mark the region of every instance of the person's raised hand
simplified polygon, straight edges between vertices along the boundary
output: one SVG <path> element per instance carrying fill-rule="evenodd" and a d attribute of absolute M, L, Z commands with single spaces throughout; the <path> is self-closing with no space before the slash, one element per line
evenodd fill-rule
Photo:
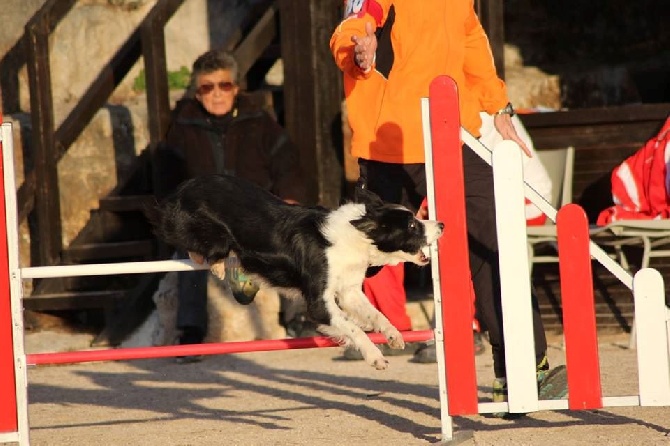
<path fill-rule="evenodd" d="M 512 117 L 508 114 L 504 113 L 505 114 L 499 114 L 494 116 L 494 125 L 504 140 L 510 140 L 516 142 L 525 154 L 530 158 L 532 158 L 532 154 L 524 142 L 517 133 L 512 121 Z"/>
<path fill-rule="evenodd" d="M 426 200 L 424 199 L 419 208 L 417 211 L 415 216 L 420 220 L 428 220 L 429 216 L 428 205 Z"/>
<path fill-rule="evenodd" d="M 377 47 L 377 40 L 372 23 L 367 22 L 365 26 L 366 35 L 362 36 L 352 36 L 351 40 L 354 44 L 354 60 L 357 66 L 365 72 L 369 71 L 375 63 L 375 55 Z"/>

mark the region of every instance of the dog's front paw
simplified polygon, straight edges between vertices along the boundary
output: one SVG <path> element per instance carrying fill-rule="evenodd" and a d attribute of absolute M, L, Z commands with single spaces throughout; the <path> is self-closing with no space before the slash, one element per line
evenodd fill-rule
<path fill-rule="evenodd" d="M 366 362 L 378 370 L 385 370 L 388 366 L 388 361 L 383 355 L 379 349 L 373 344 L 368 348 L 362 348 L 361 352 Z"/>
<path fill-rule="evenodd" d="M 371 365 L 377 369 L 378 370 L 386 370 L 389 364 L 387 359 L 382 356 L 382 358 L 380 359 L 375 360 Z"/>
<path fill-rule="evenodd" d="M 405 349 L 405 343 L 403 338 L 401 334 L 395 327 L 391 327 L 391 328 L 385 331 L 384 334 L 388 342 L 389 347 L 393 349 Z"/>

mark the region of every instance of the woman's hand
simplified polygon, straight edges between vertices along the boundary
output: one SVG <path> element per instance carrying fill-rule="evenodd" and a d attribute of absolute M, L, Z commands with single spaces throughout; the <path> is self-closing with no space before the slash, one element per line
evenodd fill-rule
<path fill-rule="evenodd" d="M 352 36 L 351 40 L 354 44 L 354 61 L 359 68 L 365 72 L 368 72 L 374 64 L 375 60 L 375 55 L 377 47 L 377 40 L 373 26 L 370 22 L 367 22 L 365 26 L 366 31 L 366 35 L 362 36 Z"/>
<path fill-rule="evenodd" d="M 494 115 L 494 124 L 497 130 L 503 138 L 505 140 L 511 140 L 518 144 L 527 157 L 532 158 L 532 154 L 522 139 L 519 137 L 513 124 L 511 115 L 505 113 Z"/>

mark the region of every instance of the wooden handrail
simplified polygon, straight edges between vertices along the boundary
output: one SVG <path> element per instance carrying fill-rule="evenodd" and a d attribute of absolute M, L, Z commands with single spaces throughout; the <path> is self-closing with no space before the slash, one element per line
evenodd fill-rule
<path fill-rule="evenodd" d="M 42 33 L 51 34 L 57 25 L 73 7 L 77 0 L 47 0 L 26 25 L 26 29 L 35 29 L 39 28 Z"/>
<path fill-rule="evenodd" d="M 277 10 L 275 5 L 269 5 L 269 7 L 256 24 L 249 32 L 246 37 L 235 49 L 233 53 L 238 63 L 239 77 L 243 77 L 249 70 L 253 64 L 263 53 L 266 48 L 270 45 L 277 34 L 276 19 Z"/>
<path fill-rule="evenodd" d="M 26 172 L 24 183 L 18 193 L 19 218 L 22 222 L 34 207 L 37 214 L 39 238 L 39 262 L 43 265 L 57 264 L 62 250 L 59 195 L 56 165 L 139 58 L 143 53 L 153 75 L 147 84 L 147 96 L 150 100 L 149 109 L 152 141 L 156 141 L 165 131 L 169 117 L 169 108 L 163 30 L 167 22 L 181 5 L 184 0 L 161 0 L 156 4 L 87 89 L 79 102 L 63 121 L 58 129 L 54 130 L 54 113 L 50 74 L 48 40 L 56 25 L 72 7 L 76 0 L 48 0 L 26 25 L 25 30 L 33 128 L 33 143 L 35 170 Z"/>

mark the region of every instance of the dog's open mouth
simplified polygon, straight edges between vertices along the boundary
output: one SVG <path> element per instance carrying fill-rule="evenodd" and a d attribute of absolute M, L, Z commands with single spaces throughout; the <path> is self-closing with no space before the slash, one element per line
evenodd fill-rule
<path fill-rule="evenodd" d="M 430 250 L 429 246 L 425 246 L 423 247 L 422 247 L 418 254 L 420 264 L 424 265 L 430 262 Z"/>

